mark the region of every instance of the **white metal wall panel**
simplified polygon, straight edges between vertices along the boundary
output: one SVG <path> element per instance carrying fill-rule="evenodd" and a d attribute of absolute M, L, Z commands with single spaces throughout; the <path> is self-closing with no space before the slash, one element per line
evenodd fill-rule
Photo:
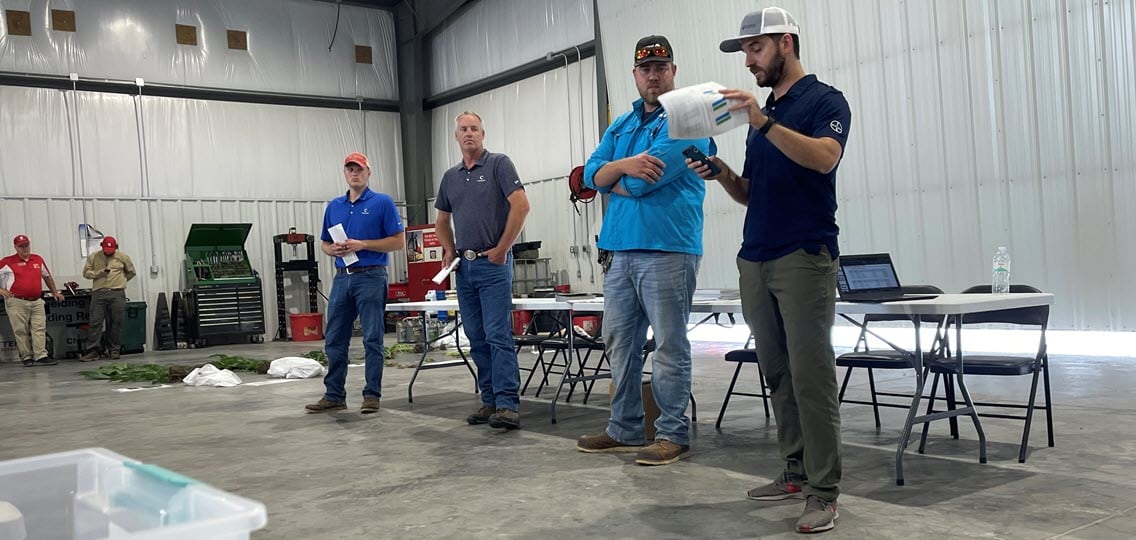
<path fill-rule="evenodd" d="M 328 96 L 397 99 L 394 15 L 386 11 L 339 5 L 339 23 L 336 31 L 337 5 L 309 0 L 245 0 L 237 3 L 218 0 L 179 0 L 156 2 L 145 0 L 105 0 L 97 2 L 70 0 L 3 0 L 0 8 L 31 11 L 33 36 L 10 36 L 0 20 L 0 71 L 62 75 L 76 73 L 83 77 L 133 81 L 142 77 L 146 82 Z M 50 9 L 75 10 L 76 33 L 51 30 Z M 198 47 L 178 45 L 174 39 L 175 23 L 197 26 Z M 227 45 L 228 29 L 247 31 L 248 50 L 230 50 Z M 372 47 L 372 65 L 355 63 L 355 44 Z"/>
<path fill-rule="evenodd" d="M 1136 152 L 1136 9 L 1131 2 L 1096 2 L 1092 0 L 918 1 L 894 0 L 797 0 L 777 3 L 795 14 L 802 26 L 802 50 L 805 69 L 845 92 L 853 111 L 852 133 L 837 179 L 842 252 L 891 251 L 903 282 L 936 284 L 950 291 L 989 281 L 990 259 L 996 246 L 1006 245 L 1013 258 L 1014 282 L 1030 283 L 1058 295 L 1050 325 L 1060 328 L 1136 330 L 1136 289 L 1122 270 L 1136 266 L 1136 254 L 1128 245 L 1136 232 Z M 755 90 L 741 54 L 720 54 L 716 43 L 736 33 L 742 15 L 775 2 L 722 1 L 711 11 L 701 4 L 675 0 L 602 2 L 599 13 L 612 114 L 625 110 L 636 95 L 629 72 L 633 45 L 640 36 L 658 32 L 669 37 L 675 49 L 679 86 L 713 80 L 729 86 Z M 719 194 L 715 185 L 707 199 L 706 256 L 699 285 L 709 287 L 736 286 L 735 256 L 744 209 Z M 737 170 L 744 159 L 744 133 L 739 129 L 718 139 L 722 157 Z M 760 101 L 769 93 L 758 88 Z"/>
<path fill-rule="evenodd" d="M 568 66 L 435 109 L 431 116 L 434 182 L 435 192 L 444 172 L 458 163 L 461 157 L 454 135 L 454 118 L 463 111 L 475 111 L 482 117 L 486 131 L 485 145 L 490 151 L 506 153 L 513 160 L 526 187 L 532 209 L 521 237 L 526 241 L 542 241 L 541 256 L 550 256 L 553 271 L 565 273 L 574 290 L 600 291 L 600 279 L 593 280 L 588 261 L 594 259 L 594 235 L 598 234 L 600 207 L 598 200 L 587 207 L 580 205 L 581 215 L 577 215 L 570 202 L 567 178 L 572 168 L 583 164 L 598 143 L 595 96 L 596 88 L 594 59 L 585 59 Z M 571 255 L 568 246 L 584 246 L 593 245 L 591 255 Z"/>
<path fill-rule="evenodd" d="M 430 61 L 430 91 L 435 95 L 545 57 L 546 53 L 559 51 L 591 40 L 595 37 L 592 0 L 480 0 L 454 20 L 446 24 L 427 44 Z"/>
<path fill-rule="evenodd" d="M 0 144 L 0 193 L 28 193 L 40 195 L 64 195 L 72 193 L 74 180 L 72 162 L 76 150 L 70 137 L 71 116 L 63 93 L 50 90 L 0 86 L 0 140 L 5 144 Z M 40 155 L 40 149 L 53 149 L 52 155 Z M 40 159 L 24 159 L 28 156 L 38 156 Z"/>

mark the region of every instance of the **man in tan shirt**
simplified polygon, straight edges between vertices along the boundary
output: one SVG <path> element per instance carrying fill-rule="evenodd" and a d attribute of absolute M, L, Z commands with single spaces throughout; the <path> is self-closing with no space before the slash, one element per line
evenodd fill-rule
<path fill-rule="evenodd" d="M 119 251 L 116 239 L 111 236 L 106 236 L 101 243 L 102 249 L 89 255 L 86 260 L 83 271 L 84 278 L 93 280 L 91 299 L 91 311 L 89 325 L 88 352 L 79 359 L 84 362 L 98 359 L 101 353 L 108 352 L 111 359 L 118 359 L 120 355 L 120 347 L 121 327 L 126 305 L 125 289 L 129 280 L 134 278 L 136 274 L 135 268 L 129 256 Z M 104 351 L 102 342 L 104 338 L 107 344 L 106 351 Z"/>

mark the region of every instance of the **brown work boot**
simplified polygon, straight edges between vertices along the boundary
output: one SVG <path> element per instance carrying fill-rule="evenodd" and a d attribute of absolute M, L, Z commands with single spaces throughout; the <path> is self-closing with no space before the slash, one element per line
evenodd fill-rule
<path fill-rule="evenodd" d="M 516 429 L 520 428 L 519 413 L 516 411 L 499 407 L 494 414 L 490 416 L 488 422 L 489 426 L 493 428 Z"/>
<path fill-rule="evenodd" d="M 86 353 L 79 358 L 79 362 L 88 362 L 96 360 L 99 358 L 99 352 L 96 350 L 91 350 Z"/>
<path fill-rule="evenodd" d="M 346 409 L 346 402 L 340 401 L 332 401 L 322 398 L 320 400 L 314 403 L 306 405 L 305 409 L 307 413 L 315 413 L 337 411 Z"/>
<path fill-rule="evenodd" d="M 368 414 L 378 412 L 380 408 L 380 398 L 368 396 L 364 398 L 361 408 L 360 407 L 360 412 L 364 414 Z"/>
<path fill-rule="evenodd" d="M 488 423 L 492 415 L 496 412 L 494 406 L 490 405 L 482 405 L 476 412 L 466 417 L 467 423 L 471 425 L 479 425 Z"/>
<path fill-rule="evenodd" d="M 618 441 L 608 435 L 605 431 L 597 435 L 587 435 L 579 437 L 575 448 L 579 451 L 589 453 L 623 453 L 636 452 L 643 448 L 644 444 L 629 444 Z"/>
<path fill-rule="evenodd" d="M 120 352 L 116 351 L 112 351 L 109 356 L 111 360 L 115 360 L 120 359 Z"/>
<path fill-rule="evenodd" d="M 657 439 L 654 443 L 638 451 L 636 459 L 636 463 L 642 465 L 665 465 L 673 463 L 689 455 L 690 445 L 680 445 L 664 439 Z"/>

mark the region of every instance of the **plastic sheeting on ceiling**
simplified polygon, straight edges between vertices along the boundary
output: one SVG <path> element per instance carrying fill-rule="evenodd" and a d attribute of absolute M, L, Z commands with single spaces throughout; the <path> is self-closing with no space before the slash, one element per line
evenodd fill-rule
<path fill-rule="evenodd" d="M 152 83 L 352 98 L 398 99 L 394 19 L 387 11 L 342 5 L 336 31 L 336 4 L 306 0 L 244 0 L 237 2 L 214 0 L 184 0 L 156 2 L 148 0 L 103 0 L 95 3 L 72 0 L 4 0 L 3 9 L 31 11 L 32 35 L 27 37 L 0 32 L 0 71 L 60 75 L 76 73 L 81 77 L 133 81 L 136 77 Z M 74 10 L 77 32 L 52 31 L 51 9 Z M 175 40 L 175 24 L 196 26 L 198 46 L 178 45 Z M 226 30 L 247 31 L 248 50 L 229 50 Z M 372 65 L 355 63 L 355 45 L 371 46 Z"/>
<path fill-rule="evenodd" d="M 594 36 L 593 0 L 479 0 L 455 20 L 448 23 L 433 37 L 428 45 L 430 64 L 430 93 L 437 94 L 503 72 L 531 61 L 545 58 L 547 53 L 560 51 L 593 40 Z"/>
<path fill-rule="evenodd" d="M 836 180 L 843 253 L 891 251 L 903 282 L 936 284 L 951 292 L 990 281 L 991 258 L 997 246 L 1008 246 L 1013 260 L 1013 282 L 1032 284 L 1057 295 L 1050 327 L 1098 330 L 1136 330 L 1136 290 L 1126 269 L 1136 268 L 1136 252 L 1129 245 L 1136 232 L 1136 162 L 1131 148 L 1136 132 L 1136 2 L 1027 0 L 936 2 L 885 0 L 867 4 L 816 0 L 778 2 L 794 14 L 802 26 L 801 44 L 804 68 L 845 92 L 853 113 L 851 136 Z M 774 4 L 770 1 L 722 0 L 709 11 L 702 3 L 677 0 L 599 2 L 599 13 L 612 115 L 625 110 L 634 96 L 630 52 L 638 37 L 655 32 L 668 36 L 675 50 L 678 87 L 708 81 L 754 91 L 763 102 L 769 91 L 756 89 L 741 54 L 719 53 L 718 42 L 736 34 L 743 14 Z M 707 199 L 706 252 L 698 285 L 705 287 L 737 287 L 735 256 L 745 209 L 714 190 Z M 717 139 L 722 157 L 737 171 L 742 167 L 745 130 L 737 130 Z"/>

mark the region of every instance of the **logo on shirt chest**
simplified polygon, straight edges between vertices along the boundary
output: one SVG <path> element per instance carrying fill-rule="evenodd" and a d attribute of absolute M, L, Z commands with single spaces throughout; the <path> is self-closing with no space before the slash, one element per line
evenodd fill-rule
<path fill-rule="evenodd" d="M 479 175 L 477 182 L 482 183 L 484 183 L 486 180 L 484 176 L 485 175 Z"/>
<path fill-rule="evenodd" d="M 363 215 L 369 215 L 369 208 L 364 208 L 361 213 Z"/>

